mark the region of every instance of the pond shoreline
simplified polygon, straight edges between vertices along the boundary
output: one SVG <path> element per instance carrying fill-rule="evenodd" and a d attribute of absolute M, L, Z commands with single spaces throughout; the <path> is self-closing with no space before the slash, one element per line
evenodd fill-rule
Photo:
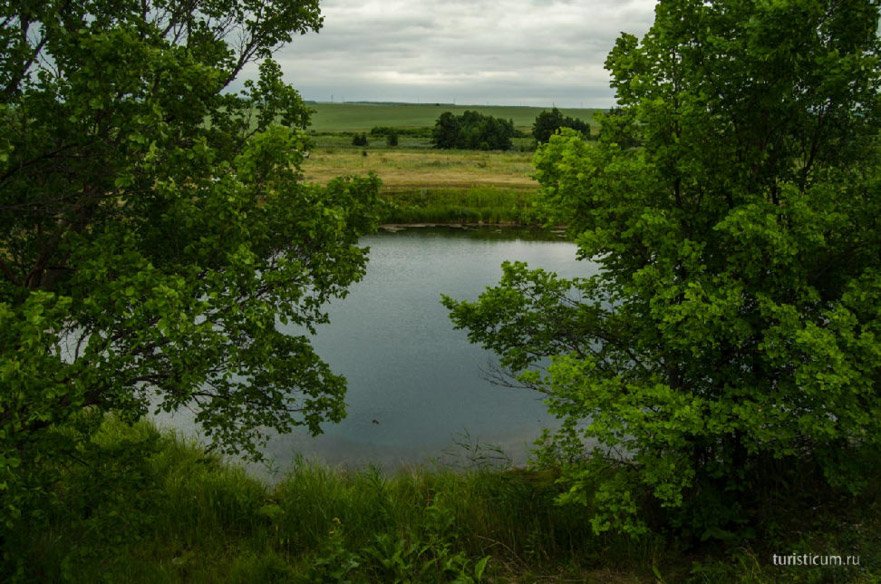
<path fill-rule="evenodd" d="M 562 225 L 557 225 L 551 228 L 536 225 L 513 221 L 491 222 L 484 222 L 421 222 L 405 223 L 401 222 L 385 223 L 379 225 L 379 231 L 393 233 L 407 229 L 438 228 L 465 229 L 500 228 L 513 228 L 528 229 L 550 233 L 555 235 L 564 236 L 566 231 L 566 226 Z"/>
<path fill-rule="evenodd" d="M 370 248 L 367 271 L 346 297 L 327 304 L 327 320 L 308 336 L 317 355 L 337 374 L 347 378 L 346 417 L 338 423 L 322 425 L 323 434 L 316 437 L 300 429 L 281 435 L 272 434 L 261 453 L 282 471 L 290 467 L 300 455 L 330 464 L 373 465 L 389 469 L 446 457 L 449 450 L 464 442 L 470 451 L 500 444 L 514 465 L 525 464 L 535 439 L 556 423 L 537 393 L 502 390 L 484 375 L 498 361 L 495 354 L 469 342 L 465 333 L 453 327 L 440 295 L 471 300 L 500 280 L 503 262 L 518 261 L 572 278 L 594 272 L 593 263 L 578 261 L 576 245 L 550 232 L 516 226 L 422 224 L 385 224 L 383 231 L 359 238 L 359 245 Z M 162 418 L 163 426 L 199 436 L 200 431 L 189 411 Z M 286 335 L 304 335 L 304 331 L 291 325 L 279 325 L 276 330 Z"/>

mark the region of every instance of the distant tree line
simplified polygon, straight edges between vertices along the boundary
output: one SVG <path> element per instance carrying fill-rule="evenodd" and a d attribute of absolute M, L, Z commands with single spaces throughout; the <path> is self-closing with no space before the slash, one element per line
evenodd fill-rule
<path fill-rule="evenodd" d="M 400 136 L 423 137 L 429 137 L 431 134 L 431 128 L 427 127 L 417 127 L 415 128 L 401 127 L 375 126 L 370 130 L 369 135 L 379 137 L 394 134 Z"/>
<path fill-rule="evenodd" d="M 398 131 L 394 128 L 374 128 L 370 131 L 370 135 L 374 137 L 381 137 L 385 136 L 385 142 L 386 146 L 394 147 L 398 145 Z M 352 146 L 360 146 L 365 148 L 371 144 L 367 137 L 367 132 L 357 132 L 352 135 Z"/>
<path fill-rule="evenodd" d="M 538 143 L 545 143 L 549 141 L 550 137 L 564 127 L 573 129 L 579 132 L 586 138 L 590 138 L 590 127 L 588 123 L 580 119 L 565 116 L 554 106 L 550 112 L 546 111 L 541 112 L 536 118 L 533 126 L 532 135 Z"/>
<path fill-rule="evenodd" d="M 457 116 L 450 112 L 444 112 L 438 119 L 432 132 L 432 142 L 435 148 L 448 149 L 507 150 L 512 149 L 512 139 L 516 134 L 512 121 L 481 114 L 475 111 L 466 111 L 461 115 Z"/>
<path fill-rule="evenodd" d="M 398 135 L 395 131 L 384 132 L 376 134 L 371 130 L 371 136 L 385 136 L 386 145 L 390 147 L 395 147 L 399 144 Z M 365 147 L 369 146 L 368 134 L 363 132 L 361 133 L 354 133 L 352 140 L 352 146 Z"/>

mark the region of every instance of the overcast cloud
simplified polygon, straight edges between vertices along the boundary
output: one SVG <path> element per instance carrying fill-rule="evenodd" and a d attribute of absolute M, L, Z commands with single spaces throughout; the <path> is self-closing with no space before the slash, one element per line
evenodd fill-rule
<path fill-rule="evenodd" d="M 430 0 L 325 0 L 322 4 L 324 26 L 320 33 L 299 37 L 276 55 L 285 73 L 285 79 L 299 89 L 305 99 L 321 101 L 362 101 L 453 102 L 460 104 L 556 105 L 570 107 L 607 107 L 614 103 L 603 61 L 621 31 L 642 35 L 652 23 L 655 0 L 479 0 L 438 2 Z"/>

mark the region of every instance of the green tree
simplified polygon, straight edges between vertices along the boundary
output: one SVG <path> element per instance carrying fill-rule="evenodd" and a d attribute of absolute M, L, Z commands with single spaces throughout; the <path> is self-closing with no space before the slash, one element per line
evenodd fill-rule
<path fill-rule="evenodd" d="M 512 139 L 515 133 L 513 121 L 487 116 L 475 111 L 467 110 L 461 116 L 456 116 L 450 112 L 444 112 L 438 119 L 432 133 L 432 141 L 435 147 L 444 149 L 509 150 L 512 146 Z"/>
<path fill-rule="evenodd" d="M 654 25 L 641 41 L 625 33 L 606 60 L 621 110 L 605 118 L 598 142 L 589 143 L 567 130 L 539 150 L 535 159 L 545 207 L 553 220 L 568 222 L 583 258 L 593 258 L 600 270 L 591 277 L 568 280 L 518 264 L 506 264 L 502 282 L 471 303 L 445 299 L 456 325 L 468 329 L 470 338 L 496 351 L 521 380 L 546 393 L 550 410 L 564 421 L 548 448 L 562 458 L 570 490 L 564 500 L 589 506 L 595 530 L 643 531 L 647 524 L 638 511 L 650 503 L 670 522 L 699 537 L 723 536 L 756 518 L 758 495 L 789 481 L 858 490 L 864 479 L 858 453 L 878 448 L 881 437 L 881 193 L 878 2 L 867 0 L 776 0 L 772 2 L 664 0 L 658 3 Z"/>
<path fill-rule="evenodd" d="M 42 461 L 75 449 L 105 411 L 133 420 L 149 411 L 191 406 L 207 436 L 225 450 L 254 452 L 266 427 L 283 433 L 298 424 L 320 433 L 320 422 L 343 418 L 345 381 L 315 355 L 305 334 L 327 318 L 321 307 L 364 273 L 367 252 L 357 246 L 358 236 L 375 227 L 376 178 L 335 180 L 325 188 L 303 184 L 299 168 L 308 145 L 304 130 L 309 114 L 296 91 L 282 82 L 280 68 L 269 56 L 283 43 L 322 24 L 316 0 L 265 2 L 245 0 L 111 2 L 104 0 L 3 3 L 0 9 L 0 113 L 5 131 L 0 141 L 0 495 L 2 523 L 10 526 L 25 497 L 39 492 L 46 482 L 36 474 Z M 230 85 L 251 62 L 259 62 L 259 77 L 235 93 Z M 304 333 L 286 334 L 278 325 L 291 325 Z"/>
<path fill-rule="evenodd" d="M 547 143 L 552 135 L 556 133 L 562 128 L 569 128 L 578 131 L 586 138 L 590 138 L 590 125 L 579 119 L 565 116 L 554 106 L 551 111 L 543 111 L 539 113 L 534 122 L 532 132 L 533 136 L 538 143 Z"/>
<path fill-rule="evenodd" d="M 459 121 L 457 117 L 450 112 L 444 112 L 439 117 L 432 131 L 432 142 L 435 148 L 444 149 L 449 149 L 456 148 L 459 140 Z"/>

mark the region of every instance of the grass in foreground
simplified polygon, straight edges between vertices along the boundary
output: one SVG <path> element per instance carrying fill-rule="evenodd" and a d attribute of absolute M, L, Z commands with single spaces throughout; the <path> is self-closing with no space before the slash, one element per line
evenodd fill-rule
<path fill-rule="evenodd" d="M 41 512 L 24 517 L 4 545 L 5 581 L 142 582 L 601 582 L 613 583 L 671 582 L 877 582 L 881 574 L 881 511 L 876 501 L 864 507 L 814 508 L 811 516 L 781 508 L 779 526 L 789 537 L 754 546 L 681 548 L 673 536 L 633 540 L 592 535 L 583 510 L 558 507 L 553 501 L 559 490 L 553 471 L 412 469 L 387 476 L 374 469 L 349 472 L 300 463 L 277 486 L 266 485 L 196 448 L 143 423 L 130 427 L 110 419 L 91 448 L 59 468 L 58 480 L 49 486 Z M 860 554 L 860 568 L 776 568 L 770 565 L 770 551 Z"/>

